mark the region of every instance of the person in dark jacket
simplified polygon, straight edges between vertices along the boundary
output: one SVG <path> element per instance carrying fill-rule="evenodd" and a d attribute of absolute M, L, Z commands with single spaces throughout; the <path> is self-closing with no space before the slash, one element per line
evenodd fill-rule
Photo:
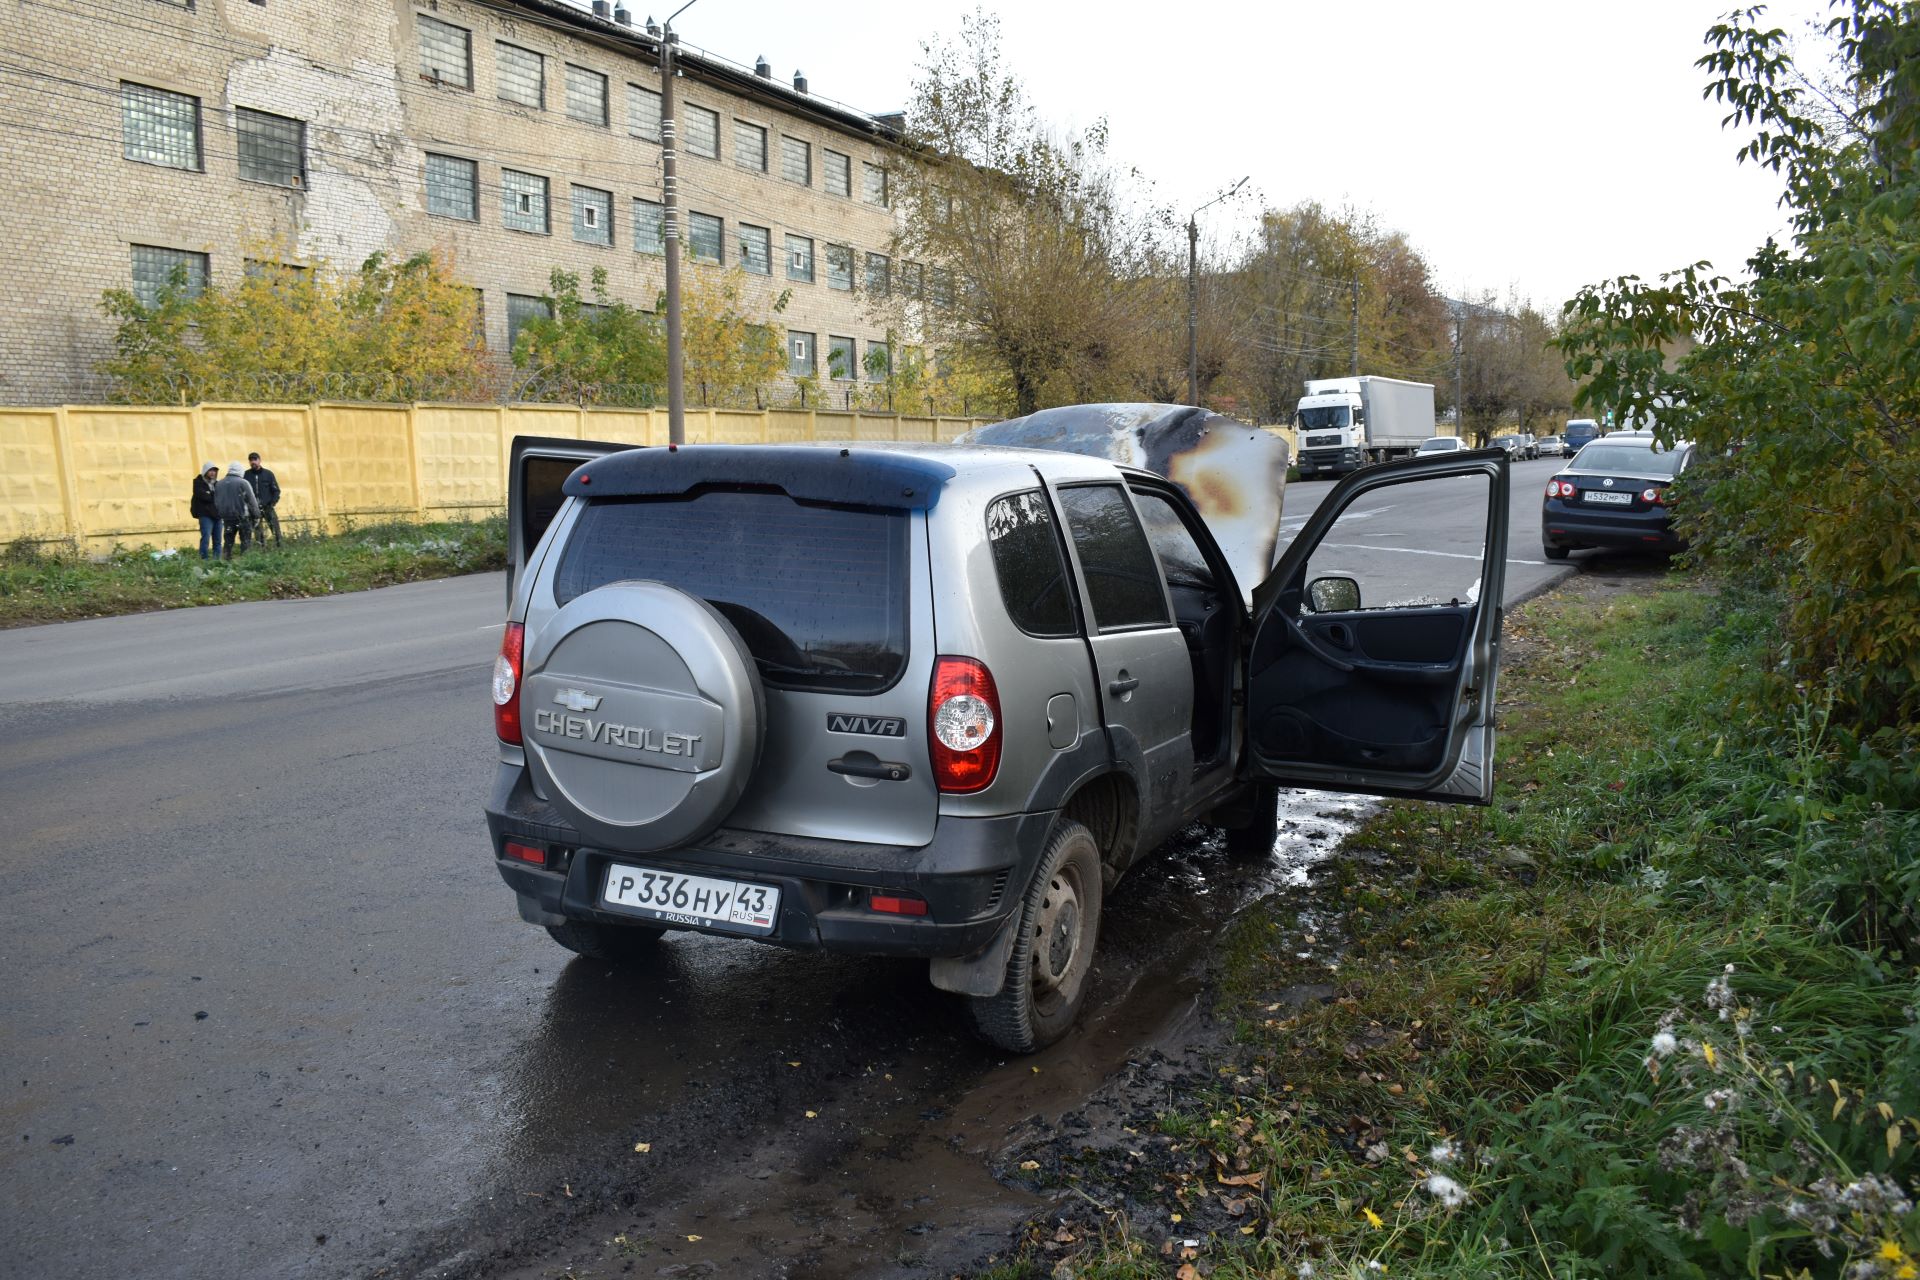
<path fill-rule="evenodd" d="M 280 498 L 280 488 L 273 472 L 263 467 L 258 452 L 248 454 L 249 465 L 244 477 L 253 490 L 260 509 L 260 519 L 255 531 L 256 539 L 264 549 L 267 530 L 271 529 L 276 549 L 281 545 L 281 532 L 275 509 Z"/>
<path fill-rule="evenodd" d="M 252 487 L 244 477 L 242 465 L 237 461 L 230 464 L 225 475 L 214 487 L 214 506 L 224 526 L 224 558 L 230 561 L 234 558 L 234 545 L 237 537 L 240 552 L 245 553 L 251 547 L 251 531 L 260 514 L 259 504 Z"/>
<path fill-rule="evenodd" d="M 214 505 L 214 491 L 219 472 L 217 465 L 207 461 L 193 481 L 189 513 L 198 521 L 200 534 L 199 553 L 202 560 L 209 560 L 209 547 L 215 560 L 221 557 L 222 526 Z"/>

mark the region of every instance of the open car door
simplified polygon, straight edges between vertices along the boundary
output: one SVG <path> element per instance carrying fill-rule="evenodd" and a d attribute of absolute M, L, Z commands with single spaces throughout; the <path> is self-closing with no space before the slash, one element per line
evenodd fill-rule
<path fill-rule="evenodd" d="M 507 600 L 512 603 L 514 587 L 534 550 L 564 503 L 562 487 L 568 475 L 582 463 L 607 454 L 636 447 L 630 444 L 551 437 L 517 436 L 512 439 L 507 488 L 508 543 Z"/>
<path fill-rule="evenodd" d="M 1294 786 L 1483 804 L 1492 800 L 1495 698 L 1509 510 L 1509 463 L 1498 448 L 1402 461 L 1360 470 L 1334 487 L 1254 594 L 1252 643 L 1246 678 L 1246 762 L 1251 774 Z M 1388 537 L 1370 517 L 1399 506 L 1394 526 L 1421 529 L 1415 537 Z M 1472 515 L 1465 533 L 1456 532 L 1462 512 Z"/>

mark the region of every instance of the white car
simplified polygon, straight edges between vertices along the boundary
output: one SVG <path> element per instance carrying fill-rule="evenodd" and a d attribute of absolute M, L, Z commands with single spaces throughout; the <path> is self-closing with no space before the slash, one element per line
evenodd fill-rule
<path fill-rule="evenodd" d="M 1544 457 L 1565 457 L 1567 452 L 1565 440 L 1560 435 L 1549 435 L 1538 438 L 1537 445 L 1538 455 Z"/>
<path fill-rule="evenodd" d="M 1458 436 L 1435 436 L 1422 442 L 1417 451 L 1418 455 L 1438 454 L 1466 450 L 1466 445 Z"/>

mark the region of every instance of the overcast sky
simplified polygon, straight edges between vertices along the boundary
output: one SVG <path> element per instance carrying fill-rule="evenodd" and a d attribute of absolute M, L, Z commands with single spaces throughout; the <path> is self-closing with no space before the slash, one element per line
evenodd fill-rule
<path fill-rule="evenodd" d="M 1260 203 L 1283 208 L 1308 199 L 1370 211 L 1386 226 L 1404 231 L 1429 262 L 1441 292 L 1511 291 L 1552 309 L 1582 284 L 1630 271 L 1648 276 L 1704 256 L 1730 270 L 1782 223 L 1774 176 L 1732 158 L 1743 139 L 1719 127 L 1720 107 L 1701 99 L 1703 35 L 1730 0 L 1623 0 L 1576 5 L 1563 0 L 1369 0 L 1348 4 L 1201 0 L 1155 6 L 1027 0 L 998 7 L 1007 58 L 1047 120 L 1070 128 L 1106 115 L 1115 157 L 1153 178 L 1159 200 L 1185 213 L 1245 174 L 1255 199 L 1202 214 L 1204 233 L 1225 237 L 1245 228 Z M 802 68 L 815 92 L 873 114 L 903 108 L 929 36 L 955 37 L 971 3 L 841 0 L 824 7 L 771 0 L 701 0 L 676 23 L 685 41 L 744 64 L 763 54 L 783 81 Z M 1825 7 L 1815 0 L 1774 5 L 1774 21 L 1796 34 Z M 629 0 L 640 23 L 652 0 Z"/>

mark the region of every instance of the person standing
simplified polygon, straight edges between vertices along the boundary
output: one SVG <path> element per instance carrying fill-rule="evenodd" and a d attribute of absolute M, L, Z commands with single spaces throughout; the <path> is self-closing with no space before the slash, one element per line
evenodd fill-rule
<path fill-rule="evenodd" d="M 246 553 L 251 547 L 251 530 L 260 517 L 260 508 L 252 486 L 245 480 L 241 463 L 235 461 L 229 465 L 226 474 L 214 488 L 215 509 L 224 526 L 224 559 L 231 561 L 234 556 L 234 542 L 238 539 L 240 553 Z"/>
<path fill-rule="evenodd" d="M 244 477 L 254 492 L 260 511 L 260 519 L 255 531 L 257 541 L 264 549 L 267 530 L 271 529 L 276 549 L 281 546 L 281 532 L 275 509 L 280 498 L 280 488 L 273 472 L 262 466 L 259 453 L 253 452 L 248 455 L 248 468 Z"/>
<path fill-rule="evenodd" d="M 200 537 L 199 552 L 201 560 L 208 560 L 210 547 L 213 559 L 220 559 L 221 552 L 222 525 L 216 510 L 214 500 L 215 487 L 219 474 L 217 464 L 207 461 L 193 481 L 189 512 L 198 520 Z"/>

